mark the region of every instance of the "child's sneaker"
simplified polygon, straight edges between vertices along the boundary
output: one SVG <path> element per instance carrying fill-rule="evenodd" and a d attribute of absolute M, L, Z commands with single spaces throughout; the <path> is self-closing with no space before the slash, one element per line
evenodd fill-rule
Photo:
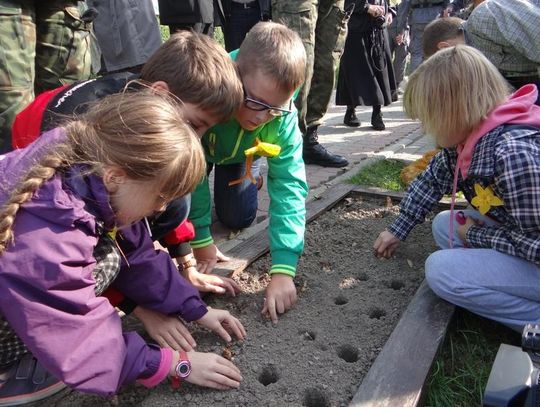
<path fill-rule="evenodd" d="M 31 354 L 27 354 L 20 359 L 3 372 L 1 372 L 0 387 L 0 406 L 8 406 L 19 405 L 38 401 L 48 397 L 58 392 L 66 387 L 64 383 L 57 379 L 46 371 L 36 359 Z"/>

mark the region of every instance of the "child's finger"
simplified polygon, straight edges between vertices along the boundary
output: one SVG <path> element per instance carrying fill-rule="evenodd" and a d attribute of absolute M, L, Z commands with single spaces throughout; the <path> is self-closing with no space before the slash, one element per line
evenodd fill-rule
<path fill-rule="evenodd" d="M 230 258 L 222 253 L 222 252 L 218 250 L 217 252 L 217 256 L 216 256 L 218 261 L 223 262 L 230 261 Z"/>
<path fill-rule="evenodd" d="M 279 314 L 283 314 L 285 311 L 285 305 L 283 300 L 281 299 L 277 301 L 276 302 L 276 310 L 278 313 Z"/>
<path fill-rule="evenodd" d="M 174 341 L 180 345 L 183 350 L 187 351 L 191 351 L 196 346 L 196 342 L 187 329 L 183 330 L 178 329 L 171 331 L 171 335 Z"/>
<path fill-rule="evenodd" d="M 244 334 L 241 329 L 240 326 L 242 326 L 239 320 L 231 316 L 228 320 L 224 321 L 224 323 L 229 329 L 238 339 L 243 339 Z"/>
<path fill-rule="evenodd" d="M 229 342 L 233 339 L 231 337 L 224 327 L 220 324 L 215 330 L 216 335 L 217 334 L 223 339 L 227 342 Z"/>
<path fill-rule="evenodd" d="M 267 299 L 266 302 L 267 310 L 271 320 L 274 324 L 277 324 L 278 320 L 278 318 L 276 310 L 276 302 L 274 298 L 270 298 L 272 299 Z"/>

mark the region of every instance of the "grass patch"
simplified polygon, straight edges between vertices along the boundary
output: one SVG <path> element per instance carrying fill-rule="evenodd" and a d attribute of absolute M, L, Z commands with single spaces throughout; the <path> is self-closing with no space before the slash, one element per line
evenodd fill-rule
<path fill-rule="evenodd" d="M 361 169 L 358 173 L 349 179 L 350 183 L 367 186 L 372 186 L 394 191 L 405 191 L 407 186 L 400 181 L 400 171 L 407 165 L 404 161 L 389 159 L 382 159 Z"/>
<path fill-rule="evenodd" d="M 458 308 L 441 353 L 435 362 L 431 376 L 428 382 L 426 398 L 426 406 L 435 407 L 459 407 L 480 406 L 491 368 L 500 344 L 505 343 L 520 346 L 520 335 L 498 323 L 482 318 Z"/>

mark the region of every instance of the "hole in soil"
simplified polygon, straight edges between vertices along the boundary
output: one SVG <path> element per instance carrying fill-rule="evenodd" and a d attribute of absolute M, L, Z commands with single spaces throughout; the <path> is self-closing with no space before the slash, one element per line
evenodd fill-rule
<path fill-rule="evenodd" d="M 369 310 L 368 314 L 369 318 L 374 319 L 379 319 L 382 317 L 386 316 L 386 311 L 380 308 L 373 308 Z"/>
<path fill-rule="evenodd" d="M 389 282 L 388 287 L 394 290 L 399 290 L 404 287 L 405 284 L 400 280 L 393 280 Z"/>
<path fill-rule="evenodd" d="M 336 297 L 334 301 L 335 304 L 338 305 L 344 305 L 348 303 L 348 299 L 345 296 L 341 295 L 337 297 Z"/>
<path fill-rule="evenodd" d="M 303 405 L 307 407 L 330 407 L 331 405 L 329 396 L 321 390 L 317 388 L 310 388 L 305 390 L 304 397 L 304 401 Z"/>
<path fill-rule="evenodd" d="M 264 367 L 258 378 L 259 382 L 265 386 L 267 386 L 278 381 L 279 377 L 278 372 L 275 366 L 271 365 L 267 365 L 269 366 Z"/>
<path fill-rule="evenodd" d="M 357 276 L 358 280 L 363 281 L 367 281 L 369 279 L 369 275 L 368 277 L 367 273 L 359 273 Z"/>
<path fill-rule="evenodd" d="M 300 337 L 301 335 L 303 339 L 307 340 L 312 341 L 316 339 L 317 334 L 315 331 L 305 330 L 300 330 L 299 333 Z"/>
<path fill-rule="evenodd" d="M 353 363 L 357 361 L 358 361 L 358 349 L 350 345 L 341 345 L 337 350 L 337 355 L 342 359 L 349 363 Z"/>

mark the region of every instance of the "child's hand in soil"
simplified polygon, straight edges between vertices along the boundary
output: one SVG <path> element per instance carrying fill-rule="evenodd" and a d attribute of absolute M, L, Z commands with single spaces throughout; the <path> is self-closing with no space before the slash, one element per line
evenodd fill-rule
<path fill-rule="evenodd" d="M 375 256 L 379 258 L 383 257 L 386 258 L 390 258 L 395 251 L 400 242 L 400 240 L 387 230 L 380 233 L 373 246 Z"/>
<path fill-rule="evenodd" d="M 233 279 L 214 275 L 201 273 L 194 267 L 189 267 L 183 271 L 182 274 L 194 287 L 203 292 L 210 292 L 218 294 L 223 294 L 228 293 L 233 297 L 237 294 L 239 294 L 241 290 L 238 284 Z"/>
<path fill-rule="evenodd" d="M 215 244 L 211 244 L 205 247 L 197 248 L 193 248 L 193 253 L 197 262 L 197 269 L 200 273 L 207 274 L 211 273 L 218 261 L 219 262 L 231 260 L 226 256 L 219 250 Z"/>
<path fill-rule="evenodd" d="M 264 304 L 261 313 L 270 317 L 271 320 L 275 325 L 278 321 L 278 313 L 282 314 L 294 306 L 297 300 L 296 288 L 291 276 L 284 274 L 277 273 L 272 275 L 271 280 L 266 289 Z"/>
<path fill-rule="evenodd" d="M 239 387 L 242 380 L 241 372 L 233 363 L 219 355 L 212 353 L 193 352 L 188 352 L 188 357 L 190 361 L 192 370 L 186 381 L 196 385 L 222 390 L 235 389 Z M 171 376 L 175 374 L 174 370 L 179 358 L 175 354 L 170 372 Z"/>
<path fill-rule="evenodd" d="M 232 339 L 229 333 L 234 334 L 239 340 L 243 340 L 246 335 L 245 329 L 239 320 L 233 316 L 226 310 L 214 309 L 208 307 L 208 312 L 203 317 L 196 321 L 199 324 L 207 328 L 221 336 L 225 341 L 230 342 Z"/>
<path fill-rule="evenodd" d="M 170 348 L 177 350 L 191 351 L 196 346 L 196 342 L 188 330 L 177 317 L 167 315 L 138 306 L 134 309 L 133 313 L 143 324 L 148 334 L 163 348 Z"/>

